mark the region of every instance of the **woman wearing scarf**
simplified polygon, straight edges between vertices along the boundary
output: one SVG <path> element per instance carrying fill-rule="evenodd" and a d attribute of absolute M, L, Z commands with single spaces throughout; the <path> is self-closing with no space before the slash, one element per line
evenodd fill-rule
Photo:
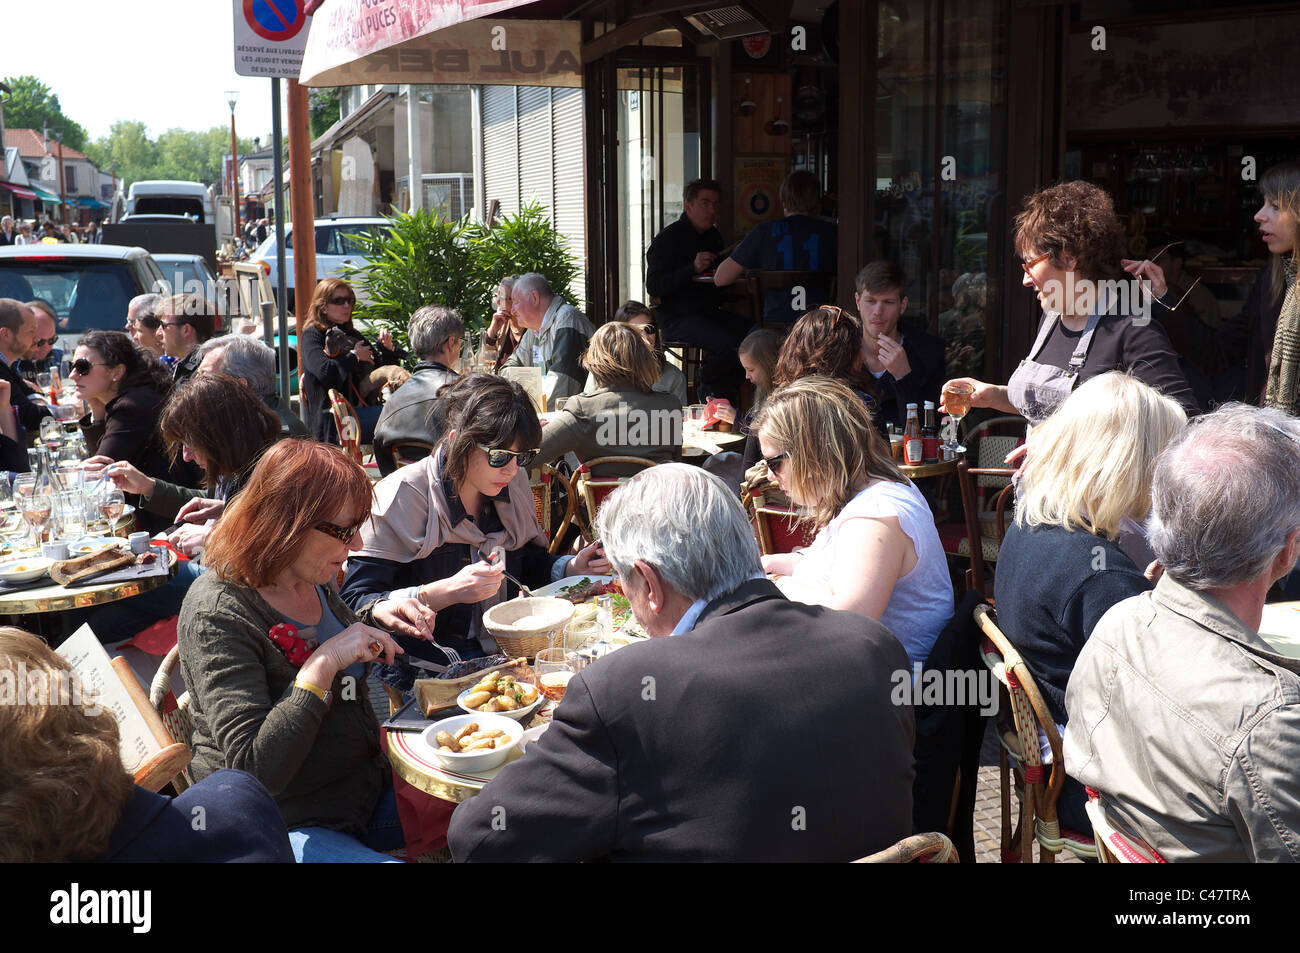
<path fill-rule="evenodd" d="M 350 558 L 341 596 L 366 621 L 371 621 L 374 607 L 384 600 L 414 598 L 439 614 L 437 642 L 455 650 L 464 659 L 496 652 L 496 645 L 481 625 L 484 611 L 517 593 L 504 587 L 503 568 L 532 588 L 572 574 L 609 573 L 609 564 L 594 543 L 573 556 L 552 556 L 537 518 L 527 473 L 540 445 L 541 426 L 525 392 L 519 385 L 488 374 L 463 377 L 440 395 L 448 430 L 431 456 L 396 471 L 377 484 L 371 518 L 362 531 L 362 549 Z M 397 635 L 406 653 L 385 675 L 385 681 L 407 692 L 415 679 L 445 670 L 449 660 L 437 645 Z M 497 546 L 505 553 L 505 564 L 489 558 Z"/>

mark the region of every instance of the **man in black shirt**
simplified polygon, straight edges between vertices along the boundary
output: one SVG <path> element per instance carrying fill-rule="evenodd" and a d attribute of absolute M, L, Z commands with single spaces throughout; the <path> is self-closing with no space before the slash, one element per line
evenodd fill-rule
<path fill-rule="evenodd" d="M 647 251 L 646 290 L 657 300 L 654 313 L 666 343 L 684 341 L 705 351 L 705 363 L 700 372 L 698 395 L 702 401 L 710 396 L 728 397 L 735 403 L 743 373 L 736 351 L 748 327 L 747 320 L 719 309 L 719 292 L 712 282 L 695 280 L 715 266 L 725 242 L 716 225 L 721 198 L 721 186 L 714 180 L 694 180 L 684 188 L 684 215 L 658 233 Z"/>

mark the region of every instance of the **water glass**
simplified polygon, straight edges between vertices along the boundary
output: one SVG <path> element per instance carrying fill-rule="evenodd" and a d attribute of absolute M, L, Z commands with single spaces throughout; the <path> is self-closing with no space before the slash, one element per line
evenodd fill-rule
<path fill-rule="evenodd" d="M 66 489 L 57 493 L 57 508 L 59 524 L 58 538 L 71 541 L 86 536 L 87 526 L 83 492 L 79 489 Z"/>

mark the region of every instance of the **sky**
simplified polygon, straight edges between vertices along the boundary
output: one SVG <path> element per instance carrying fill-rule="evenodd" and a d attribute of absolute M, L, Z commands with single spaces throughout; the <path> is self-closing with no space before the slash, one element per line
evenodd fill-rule
<path fill-rule="evenodd" d="M 142 3 L 137 0 L 50 0 L 39 8 L 43 29 L 67 29 L 66 43 L 24 42 L 11 35 L 0 58 L 0 76 L 36 75 L 57 94 L 64 113 L 87 129 L 91 141 L 107 135 L 116 120 L 143 120 L 151 139 L 173 126 L 196 131 L 231 123 L 225 90 L 239 90 L 235 113 L 236 131 L 241 138 L 259 136 L 264 145 L 271 140 L 271 79 L 239 76 L 234 72 L 233 21 L 235 0 L 178 0 L 169 4 Z M 282 122 L 287 122 L 287 107 L 282 102 Z"/>

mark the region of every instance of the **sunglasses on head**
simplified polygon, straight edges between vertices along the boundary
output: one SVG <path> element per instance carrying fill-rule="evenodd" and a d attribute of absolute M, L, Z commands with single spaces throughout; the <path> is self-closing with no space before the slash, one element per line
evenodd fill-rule
<path fill-rule="evenodd" d="M 112 365 L 105 363 L 92 362 L 85 358 L 77 359 L 72 362 L 72 370 L 80 376 L 86 376 L 90 374 L 92 367 L 100 366 L 101 367 L 107 367 Z"/>
<path fill-rule="evenodd" d="M 479 448 L 487 453 L 489 466 L 495 469 L 505 468 L 513 457 L 520 468 L 527 468 L 535 459 L 539 453 L 539 449 L 520 451 L 514 451 L 497 448 L 491 448 L 482 444 L 476 444 Z"/>
<path fill-rule="evenodd" d="M 354 527 L 342 527 L 327 521 L 320 521 L 314 525 L 314 529 L 334 538 L 340 542 L 349 543 L 359 533 L 364 521 Z"/>

